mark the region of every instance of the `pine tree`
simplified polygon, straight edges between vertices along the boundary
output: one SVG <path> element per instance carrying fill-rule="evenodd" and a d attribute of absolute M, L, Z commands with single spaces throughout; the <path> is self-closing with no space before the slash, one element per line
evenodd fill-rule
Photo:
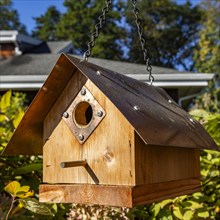
<path fill-rule="evenodd" d="M 74 48 L 74 52 L 82 55 L 87 49 L 87 44 L 90 40 L 90 36 L 94 29 L 95 25 L 98 21 L 98 17 L 101 15 L 104 5 L 105 1 L 101 0 L 83 0 L 79 1 L 65 0 L 64 5 L 67 9 L 67 12 L 62 16 L 58 25 L 57 32 L 59 37 L 66 40 L 72 40 Z M 101 58 L 114 59 L 121 59 L 123 55 L 122 48 L 119 40 L 123 38 L 123 33 L 122 28 L 118 28 L 117 22 L 119 22 L 120 18 L 119 12 L 115 10 L 115 6 L 114 11 L 110 11 L 106 16 L 106 20 L 100 33 L 100 35 L 96 42 L 95 46 L 92 51 L 92 56 Z"/>
<path fill-rule="evenodd" d="M 199 33 L 199 41 L 198 46 L 195 51 L 194 60 L 197 71 L 207 73 L 215 73 L 216 77 L 215 82 L 210 82 L 209 86 L 203 95 L 197 98 L 196 103 L 198 108 L 202 108 L 212 112 L 216 112 L 220 113 L 220 2 L 217 0 L 204 0 L 201 4 L 201 9 L 203 14 L 202 19 L 201 25 L 201 29 Z"/>
<path fill-rule="evenodd" d="M 40 16 L 41 17 L 36 17 L 34 18 L 36 22 L 36 26 L 32 33 L 33 36 L 45 41 L 54 41 L 58 40 L 56 29 L 57 23 L 59 22 L 61 14 L 60 13 L 56 8 L 55 6 L 50 6 L 47 10 L 45 14 Z"/>
<path fill-rule="evenodd" d="M 10 0 L 0 0 L 0 30 L 16 30 L 20 32 L 20 33 L 24 33 L 27 34 L 26 29 L 26 27 L 22 24 L 20 22 L 18 12 L 14 9 L 12 7 L 12 1 Z"/>
<path fill-rule="evenodd" d="M 142 24 L 143 33 L 150 56 L 151 64 L 166 67 L 181 67 L 187 70 L 191 70 L 194 66 L 189 64 L 189 60 L 192 60 L 193 55 L 192 51 L 195 46 L 195 41 L 198 30 L 200 18 L 200 14 L 198 8 L 198 6 L 192 7 L 189 2 L 179 5 L 175 2 L 171 0 L 159 0 L 155 1 L 147 0 L 137 1 L 137 5 L 140 10 L 140 16 Z M 134 16 L 131 12 L 132 9 L 131 4 L 126 13 L 127 21 L 131 27 L 130 32 L 131 39 L 128 46 L 130 50 L 129 55 L 131 61 L 143 63 L 143 58 L 138 37 L 137 30 L 134 20 Z"/>
<path fill-rule="evenodd" d="M 220 76 L 220 4 L 219 0 L 204 0 L 201 5 L 201 9 L 203 13 L 201 26 L 201 30 L 199 33 L 199 38 L 200 36 L 198 47 L 195 51 L 195 55 L 194 58 L 196 65 L 197 70 L 201 72 L 205 72 L 209 73 L 211 72 L 218 73 Z"/>

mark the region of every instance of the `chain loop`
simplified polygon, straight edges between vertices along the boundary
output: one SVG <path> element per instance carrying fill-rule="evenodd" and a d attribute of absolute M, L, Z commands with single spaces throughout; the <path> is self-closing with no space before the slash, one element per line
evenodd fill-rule
<path fill-rule="evenodd" d="M 102 10 L 102 14 L 98 17 L 99 21 L 96 25 L 95 23 L 95 29 L 93 33 L 91 34 L 91 38 L 87 46 L 88 46 L 88 48 L 85 52 L 83 56 L 83 60 L 88 60 L 89 56 L 90 58 L 92 48 L 95 46 L 95 41 L 99 36 L 100 30 L 102 29 L 103 25 L 103 23 L 106 19 L 106 15 L 109 11 L 111 8 L 112 4 L 112 0 L 106 0 L 105 2 L 105 6 Z M 145 47 L 145 41 L 143 37 L 143 32 L 141 26 L 141 21 L 139 18 L 139 10 L 136 5 L 137 1 L 138 0 L 131 0 L 133 5 L 133 12 L 135 16 L 135 21 L 138 31 L 141 47 L 146 65 L 146 69 L 149 73 L 149 80 L 151 85 L 153 84 L 154 78 L 152 74 L 152 68 L 149 62 L 148 51 Z"/>
<path fill-rule="evenodd" d="M 141 26 L 141 19 L 140 21 L 138 14 L 139 16 L 139 10 L 136 5 L 137 1 L 138 0 L 131 0 L 132 2 L 133 8 L 133 12 L 135 16 L 135 21 L 138 31 L 141 47 L 143 53 L 145 64 L 146 62 L 146 69 L 149 73 L 149 79 L 151 86 L 154 80 L 154 78 L 152 74 L 152 68 L 149 62 L 150 62 L 150 60 L 148 56 L 148 51 L 145 47 L 145 39 L 143 37 L 143 32 Z"/>
<path fill-rule="evenodd" d="M 91 39 L 88 44 L 88 48 L 85 52 L 83 56 L 83 60 L 88 60 L 88 57 L 90 57 L 92 48 L 95 46 L 95 42 L 96 38 L 98 38 L 101 28 L 102 30 L 103 24 L 103 23 L 106 19 L 106 15 L 109 11 L 111 8 L 112 4 L 112 0 L 106 0 L 105 2 L 105 6 L 102 10 L 102 14 L 98 17 L 99 21 L 96 25 L 95 23 L 95 29 L 93 33 L 91 35 Z"/>

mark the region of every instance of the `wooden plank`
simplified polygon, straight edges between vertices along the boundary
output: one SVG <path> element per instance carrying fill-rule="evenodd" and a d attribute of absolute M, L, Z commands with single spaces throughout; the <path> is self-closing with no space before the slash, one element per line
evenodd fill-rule
<path fill-rule="evenodd" d="M 187 179 L 183 180 L 173 181 L 159 183 L 149 184 L 134 187 L 133 190 L 132 194 L 133 200 L 133 204 L 134 206 L 144 204 L 150 203 L 167 199 L 173 198 L 177 196 L 185 195 L 200 191 L 200 179 Z"/>
<path fill-rule="evenodd" d="M 167 199 L 174 198 L 174 197 L 193 193 L 194 192 L 200 191 L 200 179 L 188 179 L 186 180 L 182 180 L 159 183 L 132 187 L 133 186 L 111 186 L 103 185 L 83 184 L 61 185 L 45 185 L 47 184 L 40 185 L 39 196 L 40 202 L 65 203 L 92 204 L 111 206 L 132 207 L 143 204 L 146 204 Z"/>
<path fill-rule="evenodd" d="M 96 184 L 121 185 L 135 185 L 134 176 L 135 178 L 134 161 L 134 132 L 133 128 L 119 111 L 91 81 L 80 80 L 81 73 L 78 70 L 74 75 L 65 89 L 57 101 L 51 109 L 45 120 L 44 126 L 45 132 L 44 141 L 45 139 L 44 154 L 44 170 L 43 181 L 50 183 L 85 183 Z M 106 116 L 93 132 L 84 144 L 80 144 L 61 117 L 62 113 L 66 109 L 79 91 L 83 84 L 85 85 L 93 95 L 94 97 L 106 112 Z M 64 161 L 79 161 L 86 159 L 88 166 L 84 167 L 76 167 L 65 169 L 60 168 L 60 163 Z"/>
<path fill-rule="evenodd" d="M 135 162 L 136 172 L 136 185 L 142 185 L 151 183 L 155 183 L 171 181 L 185 179 L 200 178 L 200 165 L 199 156 L 200 154 L 199 149 L 186 148 L 182 148 L 169 146 L 150 146 L 145 144 L 137 134 L 135 136 L 135 158 L 136 164 Z"/>
<path fill-rule="evenodd" d="M 73 184 L 75 185 L 40 185 L 39 196 L 40 202 L 64 203 L 94 204 L 110 206 L 132 207 L 132 188 L 130 187 L 109 186 L 91 185 Z"/>

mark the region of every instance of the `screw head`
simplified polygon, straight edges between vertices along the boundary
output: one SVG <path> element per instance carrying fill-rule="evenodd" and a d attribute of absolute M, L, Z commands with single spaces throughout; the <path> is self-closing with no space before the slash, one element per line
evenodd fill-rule
<path fill-rule="evenodd" d="M 193 123 L 195 123 L 193 119 L 192 118 L 188 119 Z"/>
<path fill-rule="evenodd" d="M 136 105 L 134 107 L 133 105 L 133 109 L 136 111 L 139 111 L 140 109 L 140 107 Z"/>
<path fill-rule="evenodd" d="M 86 95 L 86 89 L 83 88 L 81 91 L 81 95 L 84 95 L 82 96 Z"/>
<path fill-rule="evenodd" d="M 64 112 L 63 115 L 64 118 L 68 118 L 69 116 L 68 112 Z"/>
<path fill-rule="evenodd" d="M 79 140 L 83 141 L 84 140 L 84 136 L 81 134 L 79 134 Z"/>
<path fill-rule="evenodd" d="M 98 116 L 101 117 L 103 116 L 103 113 L 100 109 L 97 113 Z"/>

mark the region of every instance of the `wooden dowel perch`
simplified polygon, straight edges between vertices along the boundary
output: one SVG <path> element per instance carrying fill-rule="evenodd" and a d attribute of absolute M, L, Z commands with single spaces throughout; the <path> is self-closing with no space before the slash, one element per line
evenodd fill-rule
<path fill-rule="evenodd" d="M 72 167 L 85 166 L 87 164 L 86 160 L 81 160 L 83 161 L 73 161 L 65 162 L 61 162 L 60 166 L 62 167 L 60 168 L 67 168 Z"/>

